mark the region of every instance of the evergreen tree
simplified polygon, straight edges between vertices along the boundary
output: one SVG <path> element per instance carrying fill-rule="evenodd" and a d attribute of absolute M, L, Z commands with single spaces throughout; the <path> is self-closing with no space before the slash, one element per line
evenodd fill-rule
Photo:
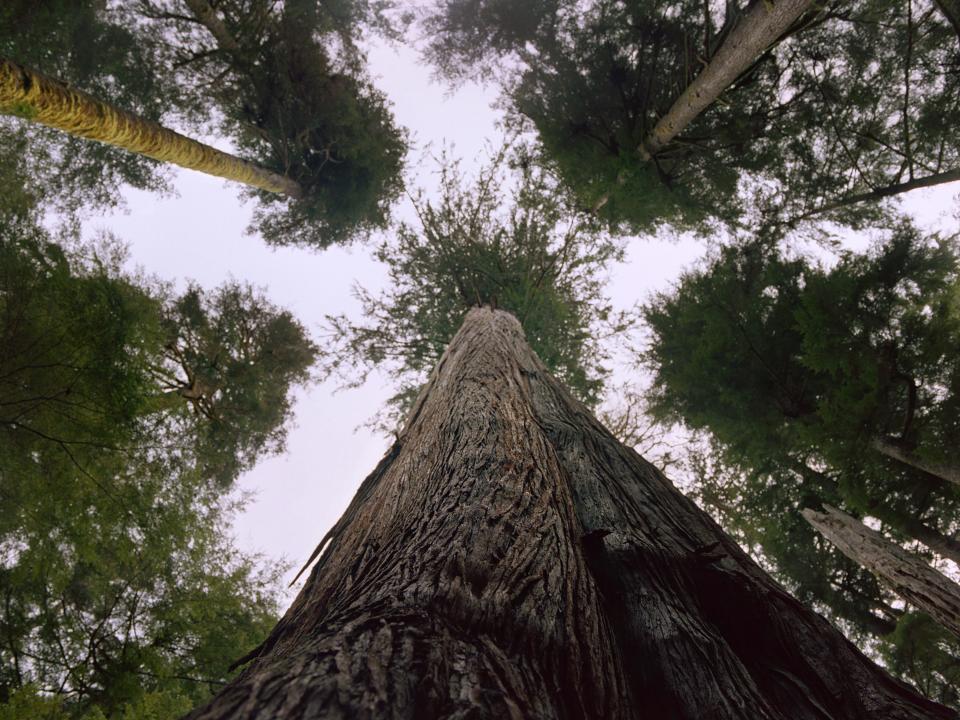
<path fill-rule="evenodd" d="M 957 259 L 954 241 L 925 237 L 906 224 L 887 231 L 885 241 L 867 255 L 845 254 L 831 269 L 754 242 L 722 249 L 707 269 L 687 274 L 674 291 L 658 296 L 644 311 L 653 333 L 646 357 L 654 372 L 650 406 L 655 417 L 710 432 L 715 441 L 719 461 L 729 472 L 701 474 L 701 498 L 720 511 L 725 522 L 745 533 L 804 596 L 824 605 L 865 633 L 888 634 L 899 613 L 889 612 L 890 600 L 831 550 L 816 551 L 813 533 L 798 516 L 801 509 L 840 505 L 856 517 L 870 516 L 879 520 L 884 531 L 900 542 L 919 541 L 941 557 L 960 558 L 952 530 L 957 521 L 958 499 L 954 484 L 876 451 L 874 439 L 893 436 L 917 453 L 941 461 L 955 446 L 952 406 L 956 393 L 954 352 L 957 335 Z"/>
<path fill-rule="evenodd" d="M 277 581 L 282 568 L 264 568 L 259 558 L 236 551 L 229 539 L 229 521 L 242 504 L 229 492 L 231 481 L 260 455 L 280 448 L 289 416 L 289 392 L 306 380 L 314 349 L 296 320 L 244 286 L 230 285 L 208 295 L 194 286 L 178 297 L 146 279 L 122 274 L 114 245 L 103 244 L 98 251 L 76 249 L 73 238 L 51 238 L 36 222 L 29 203 L 7 205 L 0 218 L 0 608 L 0 713 L 50 713 L 50 717 L 176 718 L 226 681 L 228 664 L 266 631 L 275 618 Z"/>

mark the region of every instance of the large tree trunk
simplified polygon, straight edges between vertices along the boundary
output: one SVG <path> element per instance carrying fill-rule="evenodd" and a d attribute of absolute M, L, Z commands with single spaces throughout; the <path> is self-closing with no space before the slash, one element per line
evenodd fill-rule
<path fill-rule="evenodd" d="M 884 438 L 875 438 L 872 443 L 873 448 L 882 454 L 890 458 L 947 482 L 960 485 L 960 466 L 948 463 L 939 463 L 926 461 L 916 457 L 895 442 Z"/>
<path fill-rule="evenodd" d="M 0 58 L 0 113 L 19 116 L 77 136 L 110 144 L 161 161 L 297 198 L 303 194 L 300 186 L 293 180 L 184 136 L 160 125 L 118 108 L 9 60 Z"/>
<path fill-rule="evenodd" d="M 871 572 L 894 592 L 908 602 L 927 613 L 951 632 L 960 637 L 960 586 L 928 565 L 922 558 L 906 551 L 901 547 L 847 514 L 826 504 L 823 514 L 806 508 L 803 513 L 806 520 L 845 555 Z"/>
<path fill-rule="evenodd" d="M 549 374 L 525 341 L 519 323 L 507 312 L 478 308 L 470 311 L 418 399 L 402 433 L 323 542 L 327 546 L 297 599 L 263 645 L 251 654 L 252 664 L 206 706 L 191 713 L 192 719 L 425 718 L 671 718 L 816 720 L 847 718 L 956 718 L 953 712 L 924 699 L 865 658 L 826 621 L 797 602 L 760 570 L 730 538 L 656 469 L 618 441 Z"/>
<path fill-rule="evenodd" d="M 755 0 L 730 33 L 709 63 L 690 84 L 647 136 L 638 151 L 645 159 L 654 155 L 665 146 L 710 105 L 742 74 L 756 62 L 758 57 L 783 35 L 812 4 L 812 0 Z"/>

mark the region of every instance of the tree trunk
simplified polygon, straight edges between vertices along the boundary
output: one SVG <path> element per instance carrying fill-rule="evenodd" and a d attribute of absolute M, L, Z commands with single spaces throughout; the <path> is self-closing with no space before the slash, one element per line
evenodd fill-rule
<path fill-rule="evenodd" d="M 960 169 L 954 169 L 919 178 L 874 189 L 868 192 L 847 196 L 818 208 L 794 217 L 785 222 L 789 224 L 794 224 L 820 215 L 828 212 L 864 202 L 873 202 L 917 189 L 933 187 L 943 184 L 960 181 Z"/>
<path fill-rule="evenodd" d="M 9 60 L 0 58 L 0 113 L 14 115 L 44 124 L 74 135 L 110 144 L 155 159 L 296 198 L 302 195 L 301 187 L 293 180 L 218 150 L 99 100 Z"/>
<path fill-rule="evenodd" d="M 197 21 L 206 27 L 215 39 L 219 48 L 224 51 L 231 53 L 236 53 L 240 51 L 240 46 L 216 12 L 206 0 L 183 0 Z"/>
<path fill-rule="evenodd" d="M 548 373 L 525 341 L 519 323 L 505 311 L 473 308 L 423 388 L 401 434 L 318 549 L 326 547 L 296 600 L 265 642 L 247 657 L 253 663 L 206 706 L 188 716 L 193 719 L 434 718 L 660 718 L 820 720 L 846 718 L 956 718 L 956 713 L 922 698 L 869 661 L 823 619 L 804 607 L 761 571 L 713 521 L 671 485 L 660 472 L 618 441 Z"/>
<path fill-rule="evenodd" d="M 868 570 L 900 597 L 928 614 L 960 638 L 960 586 L 928 565 L 922 558 L 910 553 L 849 515 L 828 505 L 824 505 L 825 513 L 819 513 L 806 508 L 802 512 L 807 521 L 838 548 L 842 553 Z"/>
<path fill-rule="evenodd" d="M 759 56 L 783 35 L 812 4 L 812 0 L 755 0 L 751 6 L 730 33 L 709 63 L 690 84 L 648 135 L 638 150 L 645 160 L 654 155 L 665 146 L 702 112 L 714 102 L 737 78 L 754 64 Z"/>
<path fill-rule="evenodd" d="M 884 455 L 923 472 L 927 473 L 947 482 L 960 485 L 960 466 L 950 463 L 939 463 L 926 461 L 918 458 L 902 448 L 896 443 L 884 438 L 875 438 L 872 442 L 873 448 Z"/>

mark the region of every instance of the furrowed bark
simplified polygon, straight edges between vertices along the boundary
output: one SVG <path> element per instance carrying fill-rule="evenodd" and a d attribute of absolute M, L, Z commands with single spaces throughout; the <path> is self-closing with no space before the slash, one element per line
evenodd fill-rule
<path fill-rule="evenodd" d="M 916 457 L 895 443 L 883 438 L 873 438 L 872 447 L 880 453 L 890 458 L 950 483 L 960 485 L 960 466 L 944 463 L 929 462 Z"/>
<path fill-rule="evenodd" d="M 638 150 L 644 159 L 649 159 L 665 146 L 710 105 L 773 44 L 787 31 L 812 4 L 812 0 L 755 0 L 744 16 L 733 29 L 707 65 L 673 104 L 644 140 Z"/>
<path fill-rule="evenodd" d="M 295 181 L 199 142 L 134 114 L 118 108 L 9 60 L 0 58 L 0 113 L 14 115 L 52 127 L 70 134 L 116 146 L 154 159 L 295 198 L 302 197 L 302 189 Z"/>
<path fill-rule="evenodd" d="M 634 452 L 622 445 L 548 373 L 526 342 L 518 322 L 504 311 L 474 308 L 438 363 L 396 442 L 325 540 L 327 545 L 296 600 L 263 645 L 250 654 L 251 664 L 206 706 L 188 716 L 194 720 L 352 718 L 738 718 L 792 720 L 954 718 L 954 712 L 923 699 L 870 662 L 824 620 L 802 606 L 760 570 L 720 528 Z"/>
<path fill-rule="evenodd" d="M 906 551 L 900 546 L 838 509 L 825 505 L 823 514 L 806 508 L 801 512 L 809 523 L 838 548 L 842 553 L 868 570 L 900 597 L 929 615 L 960 638 L 960 586 L 928 565 L 923 559 Z"/>

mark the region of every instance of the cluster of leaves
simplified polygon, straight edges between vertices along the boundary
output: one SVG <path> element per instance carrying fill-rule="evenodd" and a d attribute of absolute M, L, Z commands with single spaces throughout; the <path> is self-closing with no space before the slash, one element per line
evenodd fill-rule
<path fill-rule="evenodd" d="M 471 183 L 447 157 L 440 158 L 440 197 L 434 201 L 414 197 L 418 226 L 404 224 L 377 248 L 377 258 L 388 266 L 389 288 L 378 295 L 358 288 L 365 321 L 357 325 L 343 316 L 328 316 L 329 340 L 322 350 L 320 366 L 353 384 L 362 382 L 374 367 L 388 371 L 400 389 L 391 402 L 395 411 L 402 415 L 471 307 L 488 305 L 511 311 L 523 325 L 529 342 L 547 366 L 583 400 L 592 404 L 599 399 L 607 373 L 601 339 L 626 332 L 635 320 L 630 313 L 615 312 L 603 294 L 604 269 L 623 254 L 621 244 L 602 232 L 596 223 L 572 218 L 567 199 L 543 171 L 521 161 L 515 178 L 507 178 L 507 154 L 504 150 Z M 393 415 L 382 423 L 387 428 L 399 418 Z"/>
<path fill-rule="evenodd" d="M 282 447 L 292 388 L 306 381 L 315 350 L 300 324 L 247 287 L 231 284 L 208 294 L 193 286 L 178 296 L 162 285 L 122 273 L 115 243 L 84 250 L 72 237 L 53 237 L 38 225 L 27 201 L 10 204 L 0 215 L 0 506 L 0 603 L 0 715 L 103 718 L 176 717 L 226 681 L 228 664 L 258 642 L 276 620 L 277 585 L 283 566 L 265 567 L 260 559 L 233 548 L 228 523 L 242 503 L 226 492 L 235 476 L 262 454 Z"/>
<path fill-rule="evenodd" d="M 877 438 L 896 443 L 905 457 L 945 463 L 960 440 L 957 412 L 960 372 L 954 349 L 960 341 L 958 250 L 954 239 L 926 238 L 907 223 L 891 229 L 869 254 L 844 253 L 832 268 L 758 242 L 723 248 L 708 268 L 685 275 L 674 291 L 657 296 L 644 310 L 653 338 L 644 358 L 654 373 L 648 400 L 654 417 L 708 433 L 713 440 L 710 460 L 696 476 L 697 493 L 748 546 L 757 547 L 799 597 L 841 619 L 856 636 L 884 636 L 888 653 L 897 657 L 900 634 L 892 634 L 903 612 L 871 576 L 824 543 L 799 515 L 800 509 L 828 503 L 880 521 L 882 530 L 902 542 L 920 542 L 939 553 L 956 557 L 957 546 L 952 537 L 960 523 L 960 497 L 954 484 L 875 450 Z M 935 695 L 948 702 L 956 701 L 956 686 L 940 674 Z M 897 666 L 906 673 L 935 662 L 932 655 Z M 934 682 L 937 673 L 909 677 L 921 684 Z"/>

